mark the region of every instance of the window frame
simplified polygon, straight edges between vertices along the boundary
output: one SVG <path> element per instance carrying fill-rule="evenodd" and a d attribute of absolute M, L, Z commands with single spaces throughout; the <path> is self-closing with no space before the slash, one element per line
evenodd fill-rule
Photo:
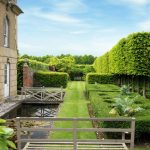
<path fill-rule="evenodd" d="M 4 25 L 3 30 L 4 28 L 3 33 L 3 46 L 5 47 L 9 47 L 9 20 L 7 16 L 4 18 Z"/>

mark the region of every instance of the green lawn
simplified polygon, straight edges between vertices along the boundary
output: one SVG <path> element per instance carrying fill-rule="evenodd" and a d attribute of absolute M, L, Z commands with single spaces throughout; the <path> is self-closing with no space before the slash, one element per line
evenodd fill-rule
<path fill-rule="evenodd" d="M 86 117 L 84 118 L 89 118 L 88 110 L 87 107 L 87 103 L 90 101 L 87 101 L 84 95 L 85 86 L 85 82 L 77 82 L 73 81 L 75 82 L 69 82 L 68 86 L 66 90 L 66 94 L 64 99 L 64 103 L 61 104 L 60 109 L 60 110 L 57 117 L 64 118 L 74 117 L 79 118 Z M 54 132 L 56 133 L 51 134 L 51 138 L 56 139 L 70 139 L 72 138 L 72 134 L 70 133 L 58 132 Z M 78 138 L 81 139 L 91 139 L 96 138 L 95 133 L 89 132 L 81 132 L 83 133 L 78 133 Z M 56 125 L 54 126 L 64 128 L 73 126 L 71 125 L 73 124 L 66 122 L 59 122 L 54 124 Z M 92 127 L 92 124 L 89 122 L 85 122 L 83 123 L 79 122 L 78 127 L 81 128 L 88 128 Z"/>

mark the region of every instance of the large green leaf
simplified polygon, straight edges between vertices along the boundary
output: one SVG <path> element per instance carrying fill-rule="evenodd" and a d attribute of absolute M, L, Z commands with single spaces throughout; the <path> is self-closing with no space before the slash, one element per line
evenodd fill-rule
<path fill-rule="evenodd" d="M 0 150 L 8 150 L 7 144 L 5 140 L 0 139 Z"/>
<path fill-rule="evenodd" d="M 6 137 L 7 138 L 11 137 L 12 136 L 14 132 L 13 129 L 3 126 L 0 126 L 0 137 L 2 135 Z"/>
<path fill-rule="evenodd" d="M 11 141 L 7 140 L 7 143 L 10 148 L 17 149 L 15 144 Z"/>
<path fill-rule="evenodd" d="M 6 123 L 6 120 L 2 119 L 0 119 L 0 124 L 2 124 Z"/>

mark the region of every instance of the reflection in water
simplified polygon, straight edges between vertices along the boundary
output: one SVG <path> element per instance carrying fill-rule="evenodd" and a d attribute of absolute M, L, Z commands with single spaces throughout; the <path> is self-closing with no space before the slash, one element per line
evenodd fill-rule
<path fill-rule="evenodd" d="M 27 104 L 23 104 L 22 109 L 21 107 L 21 112 L 20 116 L 23 117 L 52 117 L 56 116 L 57 111 L 58 107 L 58 105 L 37 105 L 33 104 L 35 105 Z"/>
<path fill-rule="evenodd" d="M 19 117 L 52 117 L 56 116 L 58 110 L 58 106 L 60 105 L 48 104 L 21 104 L 20 106 L 16 108 L 13 111 L 9 112 L 7 115 L 6 114 L 4 118 L 10 118 L 8 119 Z"/>

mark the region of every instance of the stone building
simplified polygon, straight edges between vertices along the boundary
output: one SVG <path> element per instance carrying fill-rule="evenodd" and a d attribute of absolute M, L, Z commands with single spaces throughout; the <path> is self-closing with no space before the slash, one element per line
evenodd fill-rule
<path fill-rule="evenodd" d="M 17 93 L 17 67 L 16 69 L 18 51 L 17 48 L 17 16 L 21 14 L 23 12 L 22 11 L 17 5 L 17 0 L 0 0 L 0 101 L 8 97 L 15 96 Z"/>

